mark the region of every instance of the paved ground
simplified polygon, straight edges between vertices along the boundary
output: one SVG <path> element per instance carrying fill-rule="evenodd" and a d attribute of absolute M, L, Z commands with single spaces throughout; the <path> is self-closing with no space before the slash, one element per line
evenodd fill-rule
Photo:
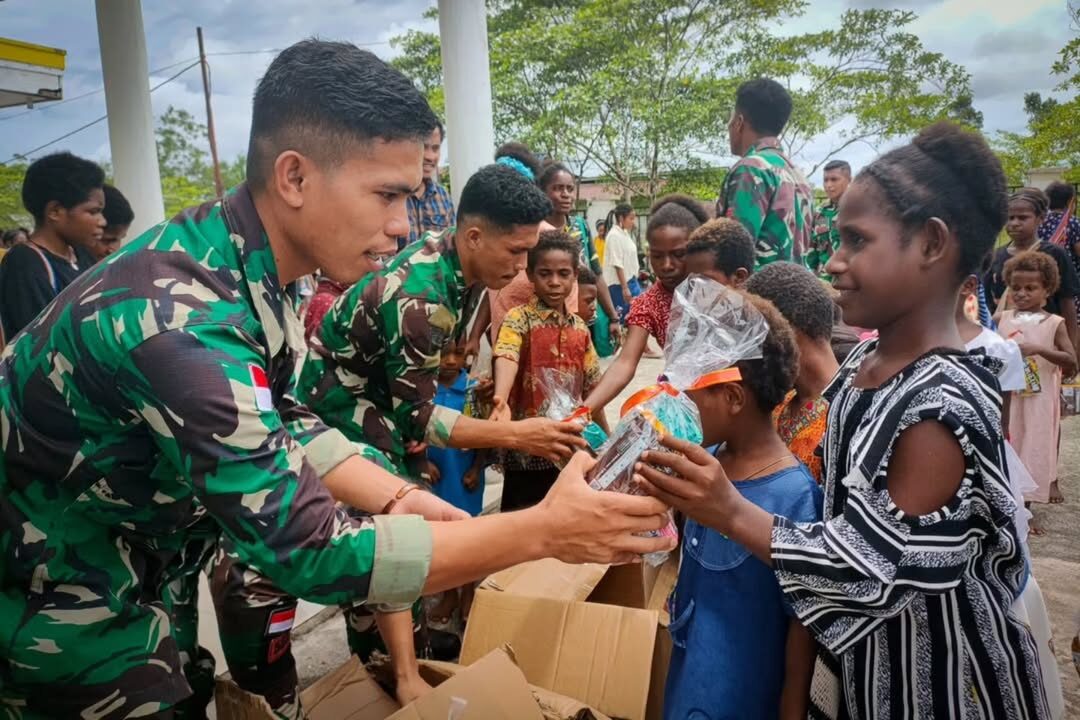
<path fill-rule="evenodd" d="M 1066 697 L 1066 718 L 1080 718 L 1080 682 L 1070 654 L 1071 638 L 1080 626 L 1080 417 L 1063 420 L 1062 489 L 1068 501 L 1062 505 L 1037 506 L 1035 512 L 1047 531 L 1046 536 L 1030 538 L 1034 570 L 1044 594 L 1053 626 L 1055 647 Z M 301 627 L 294 643 L 302 683 L 306 685 L 340 664 L 347 658 L 341 614 L 329 608 Z M 608 407 L 612 426 L 622 402 L 632 391 L 653 382 L 662 369 L 661 360 L 644 360 L 628 390 Z M 219 652 L 209 599 L 204 591 L 201 636 L 204 644 Z M 305 603 L 300 612 L 303 619 L 316 615 L 322 608 Z M 486 504 L 497 500 L 497 494 L 485 498 Z M 219 659 L 219 670 L 224 671 L 224 664 Z"/>

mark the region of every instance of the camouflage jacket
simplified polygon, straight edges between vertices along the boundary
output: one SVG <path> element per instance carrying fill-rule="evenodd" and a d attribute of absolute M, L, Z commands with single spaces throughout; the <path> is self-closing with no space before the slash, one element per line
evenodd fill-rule
<path fill-rule="evenodd" d="M 782 152 L 777 138 L 763 138 L 748 151 L 728 172 L 717 205 L 717 215 L 730 217 L 742 223 L 755 239 L 757 250 L 757 268 L 779 260 L 800 262 L 804 254 L 809 251 L 813 211 L 813 199 L 812 188 L 804 176 Z"/>
<path fill-rule="evenodd" d="M 839 246 L 840 241 L 839 232 L 835 222 L 838 210 L 838 206 L 830 201 L 821 207 L 814 216 L 812 227 L 811 243 L 809 251 L 803 256 L 803 261 L 806 267 L 823 279 L 829 280 L 830 276 L 825 272 L 825 268 L 833 253 Z"/>
<path fill-rule="evenodd" d="M 440 233 L 428 233 L 418 242 L 406 247 L 385 269 L 369 275 L 346 291 L 334 304 L 311 339 L 309 353 L 302 369 L 298 394 L 326 423 L 342 431 L 350 440 L 367 443 L 384 453 L 400 470 L 418 478 L 417 467 L 406 467 L 405 445 L 412 440 L 444 448 L 460 413 L 434 404 L 442 348 L 451 338 L 460 337 L 483 288 L 467 289 L 454 242 L 454 228 Z"/>
<path fill-rule="evenodd" d="M 248 189 L 242 185 L 225 199 L 190 210 L 152 229 L 76 280 L 8 346 L 0 361 L 0 618 L 0 705 L 61 688 L 87 688 L 83 697 L 70 691 L 71 708 L 89 706 L 125 671 L 143 673 L 137 685 L 155 702 L 172 702 L 187 693 L 162 596 L 167 585 L 198 569 L 222 531 L 228 535 L 239 557 L 291 594 L 330 604 L 348 601 L 408 602 L 420 594 L 430 559 L 430 530 L 418 517 L 352 519 L 336 506 L 319 477 L 356 452 L 351 444 L 293 399 L 294 367 L 303 336 L 287 290 L 279 285 L 273 256 Z"/>

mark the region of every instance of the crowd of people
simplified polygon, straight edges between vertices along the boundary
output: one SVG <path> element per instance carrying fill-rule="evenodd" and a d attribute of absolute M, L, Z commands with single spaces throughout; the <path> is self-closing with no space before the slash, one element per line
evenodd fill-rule
<path fill-rule="evenodd" d="M 634 206 L 617 204 L 595 237 L 575 208 L 577 178 L 557 159 L 540 160 L 521 143 L 507 143 L 461 187 L 456 206 L 437 174 L 446 130 L 410 81 L 373 55 L 347 44 L 309 39 L 280 52 L 255 89 L 246 181 L 219 199 L 191 208 L 118 248 L 134 218 L 99 166 L 65 152 L 41 158 L 28 168 L 22 195 L 35 229 L 5 234 L 0 274 L 0 321 L 8 345 L 0 362 L 0 616 L 0 708 L 18 717 L 201 718 L 212 693 L 215 664 L 196 639 L 198 575 L 206 571 L 232 680 L 266 700 L 280 718 L 303 718 L 290 639 L 299 597 L 345 608 L 348 647 L 366 661 L 377 649 L 391 656 L 398 700 L 407 703 L 429 690 L 417 670 L 417 654 L 455 655 L 452 621 L 468 622 L 474 581 L 520 562 L 552 556 L 568 562 L 628 562 L 675 545 L 659 531 L 676 511 L 683 522 L 677 584 L 669 601 L 673 649 L 663 709 L 666 718 L 1061 718 L 1063 704 L 1044 605 L 1027 554 L 1028 502 L 1059 502 L 1060 385 L 1076 372 L 1080 234 L 1069 185 L 1008 193 L 1000 164 L 981 137 L 941 122 L 854 174 L 843 160 L 826 165 L 824 207 L 778 141 L 793 108 L 785 88 L 764 77 L 740 84 L 728 128 L 735 155 L 713 212 L 691 196 L 667 194 L 650 207 L 640 257 Z M 550 378 L 559 376 L 581 415 L 609 433 L 607 406 L 631 384 L 651 341 L 666 347 L 676 294 L 689 280 L 744 301 L 768 326 L 758 346 L 725 373 L 705 373 L 685 392 L 701 417 L 702 443 L 667 438 L 634 467 L 641 496 L 593 491 L 583 479 L 591 464 L 581 424 L 549 416 Z M 496 469 L 502 473 L 501 512 L 484 514 L 485 485 Z M 490 346 L 491 373 L 478 370 L 484 345 Z M 993 249 L 1003 227 L 1011 243 Z"/>

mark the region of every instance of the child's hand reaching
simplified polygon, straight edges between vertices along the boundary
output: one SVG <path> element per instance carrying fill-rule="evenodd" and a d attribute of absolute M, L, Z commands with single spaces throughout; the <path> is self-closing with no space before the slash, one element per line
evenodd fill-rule
<path fill-rule="evenodd" d="M 432 486 L 440 482 L 441 478 L 441 474 L 437 466 L 430 459 L 426 461 L 426 468 L 424 474 L 423 472 L 424 477 Z"/>
<path fill-rule="evenodd" d="M 1035 343 L 1026 341 L 1022 339 L 1015 340 L 1024 358 L 1037 355 L 1041 356 L 1045 355 L 1047 349 L 1045 346 Z"/>
<path fill-rule="evenodd" d="M 480 469 L 477 465 L 473 464 L 463 475 L 462 482 L 466 490 L 471 492 L 476 490 L 479 485 Z"/>

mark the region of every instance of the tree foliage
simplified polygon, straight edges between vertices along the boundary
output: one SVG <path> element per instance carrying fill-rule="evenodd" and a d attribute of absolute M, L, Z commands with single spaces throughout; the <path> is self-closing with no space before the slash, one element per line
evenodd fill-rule
<path fill-rule="evenodd" d="M 576 171 L 605 177 L 625 195 L 656 196 L 667 178 L 728 156 L 726 126 L 738 82 L 759 75 L 772 76 L 790 87 L 796 110 L 785 138 L 799 159 L 816 167 L 855 142 L 873 142 L 910 133 L 932 119 L 951 115 L 977 126 L 982 118 L 972 106 L 968 73 L 939 54 L 926 51 L 917 37 L 905 30 L 916 16 L 904 11 L 848 10 L 834 29 L 794 36 L 781 34 L 784 24 L 810 6 L 803 0 L 749 0 L 738 4 L 724 0 L 489 0 L 488 25 L 496 135 L 501 139 L 520 139 L 541 153 L 567 161 Z M 436 34 L 411 31 L 393 41 L 402 54 L 393 62 L 414 80 L 438 110 L 443 104 L 439 38 Z M 834 147 L 821 148 L 819 139 L 825 135 L 839 139 Z"/>
<path fill-rule="evenodd" d="M 170 106 L 157 120 L 155 134 L 166 217 L 170 217 L 186 207 L 202 203 L 216 196 L 205 125 L 196 120 L 188 111 Z M 18 226 L 30 226 L 32 220 L 22 207 L 21 188 L 27 165 L 22 164 L 0 165 L 0 230 Z M 226 161 L 221 164 L 223 183 L 227 189 L 244 180 L 246 159 L 242 154 L 232 161 Z M 113 175 L 111 165 L 108 161 L 101 163 L 110 181 Z"/>
<path fill-rule="evenodd" d="M 1078 34 L 1061 49 L 1051 69 L 1059 81 L 1057 91 L 1067 94 L 1065 99 L 1046 97 L 1037 92 L 1025 93 L 1024 98 L 1024 110 L 1028 116 L 1027 131 L 1022 133 L 1000 132 L 995 140 L 995 145 L 1010 183 L 1017 185 L 1024 183 L 1027 170 L 1034 167 L 1055 166 L 1064 167 L 1066 180 L 1080 182 L 1080 118 L 1080 4 L 1070 3 L 1068 9 L 1073 30 Z"/>

